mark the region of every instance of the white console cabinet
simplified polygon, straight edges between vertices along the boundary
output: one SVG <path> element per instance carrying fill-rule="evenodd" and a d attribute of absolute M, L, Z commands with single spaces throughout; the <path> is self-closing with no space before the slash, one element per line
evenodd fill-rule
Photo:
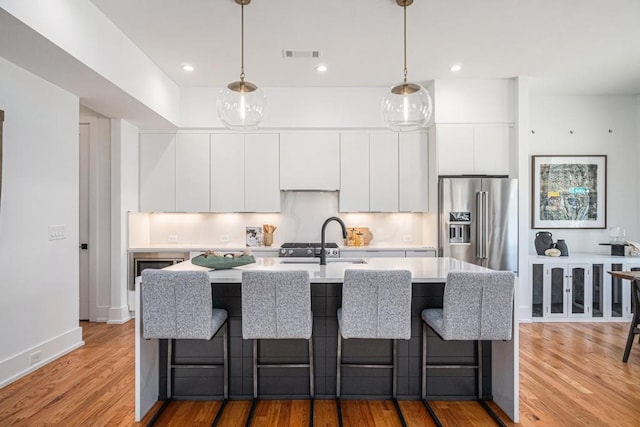
<path fill-rule="evenodd" d="M 626 321 L 632 317 L 631 290 L 629 281 L 613 278 L 608 271 L 623 271 L 640 270 L 640 261 L 629 257 L 620 257 L 584 254 L 574 256 L 564 257 L 556 257 L 532 256 L 530 262 L 530 295 L 531 317 L 533 321 Z"/>

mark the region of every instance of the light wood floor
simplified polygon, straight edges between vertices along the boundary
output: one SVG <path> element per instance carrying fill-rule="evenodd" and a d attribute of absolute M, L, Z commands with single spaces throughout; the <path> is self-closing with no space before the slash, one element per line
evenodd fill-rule
<path fill-rule="evenodd" d="M 626 323 L 548 323 L 520 325 L 521 355 L 521 421 L 518 426 L 640 426 L 640 345 L 635 343 L 627 365 L 621 362 L 628 327 Z M 83 323 L 85 346 L 18 381 L 0 390 L 0 426 L 132 426 L 134 414 L 134 375 L 133 322 L 123 325 Z M 303 426 L 308 422 L 308 401 L 264 401 L 259 404 L 254 420 L 254 426 Z M 391 402 L 377 401 L 343 401 L 344 426 L 399 426 Z M 176 402 L 169 407 L 157 425 L 162 426 L 209 426 L 220 402 Z M 445 426 L 476 426 L 493 425 L 487 415 L 474 402 L 434 402 L 435 407 Z M 230 402 L 224 412 L 222 426 L 241 426 L 248 412 L 249 402 Z M 403 402 L 401 406 L 410 426 L 428 426 L 432 424 L 420 402 Z M 316 401 L 315 426 L 336 426 L 336 411 L 333 401 Z"/>

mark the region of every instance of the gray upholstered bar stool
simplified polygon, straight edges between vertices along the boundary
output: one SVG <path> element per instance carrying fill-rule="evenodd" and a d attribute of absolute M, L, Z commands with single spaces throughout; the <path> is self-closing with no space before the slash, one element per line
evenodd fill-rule
<path fill-rule="evenodd" d="M 397 400 L 397 339 L 409 340 L 411 336 L 411 301 L 412 295 L 411 273 L 407 270 L 365 270 L 347 269 L 345 273 L 342 289 L 342 307 L 337 310 L 338 326 L 336 392 L 339 425 L 342 426 L 341 393 L 341 371 L 343 367 L 360 368 L 383 368 L 392 369 L 392 394 L 393 402 L 403 426 L 407 426 Z M 342 339 L 393 339 L 392 364 L 376 364 L 342 363 Z"/>
<path fill-rule="evenodd" d="M 148 339 L 167 339 L 168 346 L 167 363 L 167 399 L 148 425 L 153 425 L 170 402 L 172 397 L 172 375 L 174 368 L 223 368 L 223 402 L 217 413 L 212 425 L 217 425 L 228 399 L 228 355 L 227 310 L 213 308 L 212 289 L 208 273 L 203 271 L 172 271 L 147 269 L 142 272 L 141 289 L 141 298 L 143 329 L 143 338 Z M 175 339 L 196 339 L 211 340 L 221 329 L 223 333 L 223 364 L 177 364 L 174 359 L 173 348 Z"/>
<path fill-rule="evenodd" d="M 423 310 L 421 315 L 423 322 L 422 381 L 422 401 L 438 427 L 442 425 L 433 409 L 427 401 L 427 369 L 446 368 L 476 369 L 478 400 L 486 411 L 490 414 L 497 424 L 505 425 L 484 401 L 482 380 L 483 374 L 482 340 L 511 340 L 514 298 L 514 274 L 510 272 L 496 272 L 452 272 L 448 274 L 444 290 L 443 307 Z M 427 327 L 430 327 L 442 340 L 472 340 L 477 342 L 476 363 L 469 365 L 461 365 L 427 364 Z"/>
<path fill-rule="evenodd" d="M 309 368 L 310 408 L 310 425 L 313 426 L 313 414 L 315 389 L 314 384 L 314 374 L 312 329 L 311 292 L 309 275 L 308 271 L 282 271 L 248 270 L 242 272 L 242 325 L 243 339 L 253 339 L 253 399 L 251 408 L 245 425 L 250 426 L 258 397 L 258 368 Z M 307 339 L 308 345 L 309 363 L 305 364 L 282 363 L 272 364 L 259 364 L 259 339 Z"/>

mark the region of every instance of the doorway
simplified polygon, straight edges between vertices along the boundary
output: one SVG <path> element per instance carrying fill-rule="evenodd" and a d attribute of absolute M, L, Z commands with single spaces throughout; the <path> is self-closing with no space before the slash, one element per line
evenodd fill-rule
<path fill-rule="evenodd" d="M 79 320 L 90 320 L 89 297 L 90 292 L 89 279 L 89 273 L 90 269 L 89 260 L 89 192 L 90 179 L 89 177 L 90 151 L 90 124 L 80 124 L 79 129 Z"/>

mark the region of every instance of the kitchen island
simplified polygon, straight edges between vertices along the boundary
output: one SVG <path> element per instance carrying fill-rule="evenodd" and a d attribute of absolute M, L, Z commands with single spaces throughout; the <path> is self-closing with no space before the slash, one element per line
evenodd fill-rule
<path fill-rule="evenodd" d="M 214 306 L 229 311 L 230 355 L 230 397 L 236 399 L 251 399 L 251 342 L 241 339 L 241 270 L 261 269 L 281 271 L 288 270 L 305 270 L 309 272 L 312 289 L 313 330 L 316 364 L 316 396 L 321 399 L 335 397 L 335 375 L 337 332 L 336 310 L 341 304 L 341 285 L 346 269 L 408 269 L 412 274 L 412 336 L 410 341 L 399 341 L 399 361 L 398 396 L 402 399 L 418 399 L 420 395 L 422 309 L 441 306 L 445 279 L 449 271 L 487 271 L 481 267 L 449 258 L 382 258 L 329 260 L 327 266 L 283 258 L 260 258 L 256 263 L 228 270 L 210 271 Z M 484 396 L 491 398 L 516 422 L 518 409 L 517 322 L 514 317 L 514 340 L 507 342 L 485 343 L 485 366 L 493 366 L 485 372 Z M 136 318 L 136 420 L 140 420 L 165 391 L 166 342 L 160 340 L 143 340 L 139 314 Z M 388 399 L 391 393 L 391 379 L 386 369 L 367 372 L 348 370 L 343 375 L 343 391 L 347 398 Z M 430 372 L 428 394 L 431 399 L 473 399 L 475 394 L 474 370 L 461 373 L 444 370 Z M 308 393 L 308 377 L 304 371 L 274 369 L 261 373 L 261 392 L 272 398 L 305 398 Z M 213 398 L 220 395 L 218 372 L 212 372 L 210 377 L 194 376 L 187 371 L 175 374 L 174 397 L 194 400 Z M 470 363 L 474 356 L 474 342 L 455 341 L 445 342 L 429 332 L 430 361 L 446 363 Z M 387 363 L 391 356 L 391 343 L 384 340 L 347 340 L 344 354 L 355 362 Z M 306 342 L 297 340 L 262 341 L 260 350 L 263 359 L 296 362 L 306 360 Z M 218 360 L 221 354 L 218 336 L 210 342 L 183 340 L 177 343 L 176 357 L 199 361 Z M 209 270 L 187 262 L 168 267 L 172 270 Z M 141 313 L 138 286 L 136 296 L 136 313 Z"/>

